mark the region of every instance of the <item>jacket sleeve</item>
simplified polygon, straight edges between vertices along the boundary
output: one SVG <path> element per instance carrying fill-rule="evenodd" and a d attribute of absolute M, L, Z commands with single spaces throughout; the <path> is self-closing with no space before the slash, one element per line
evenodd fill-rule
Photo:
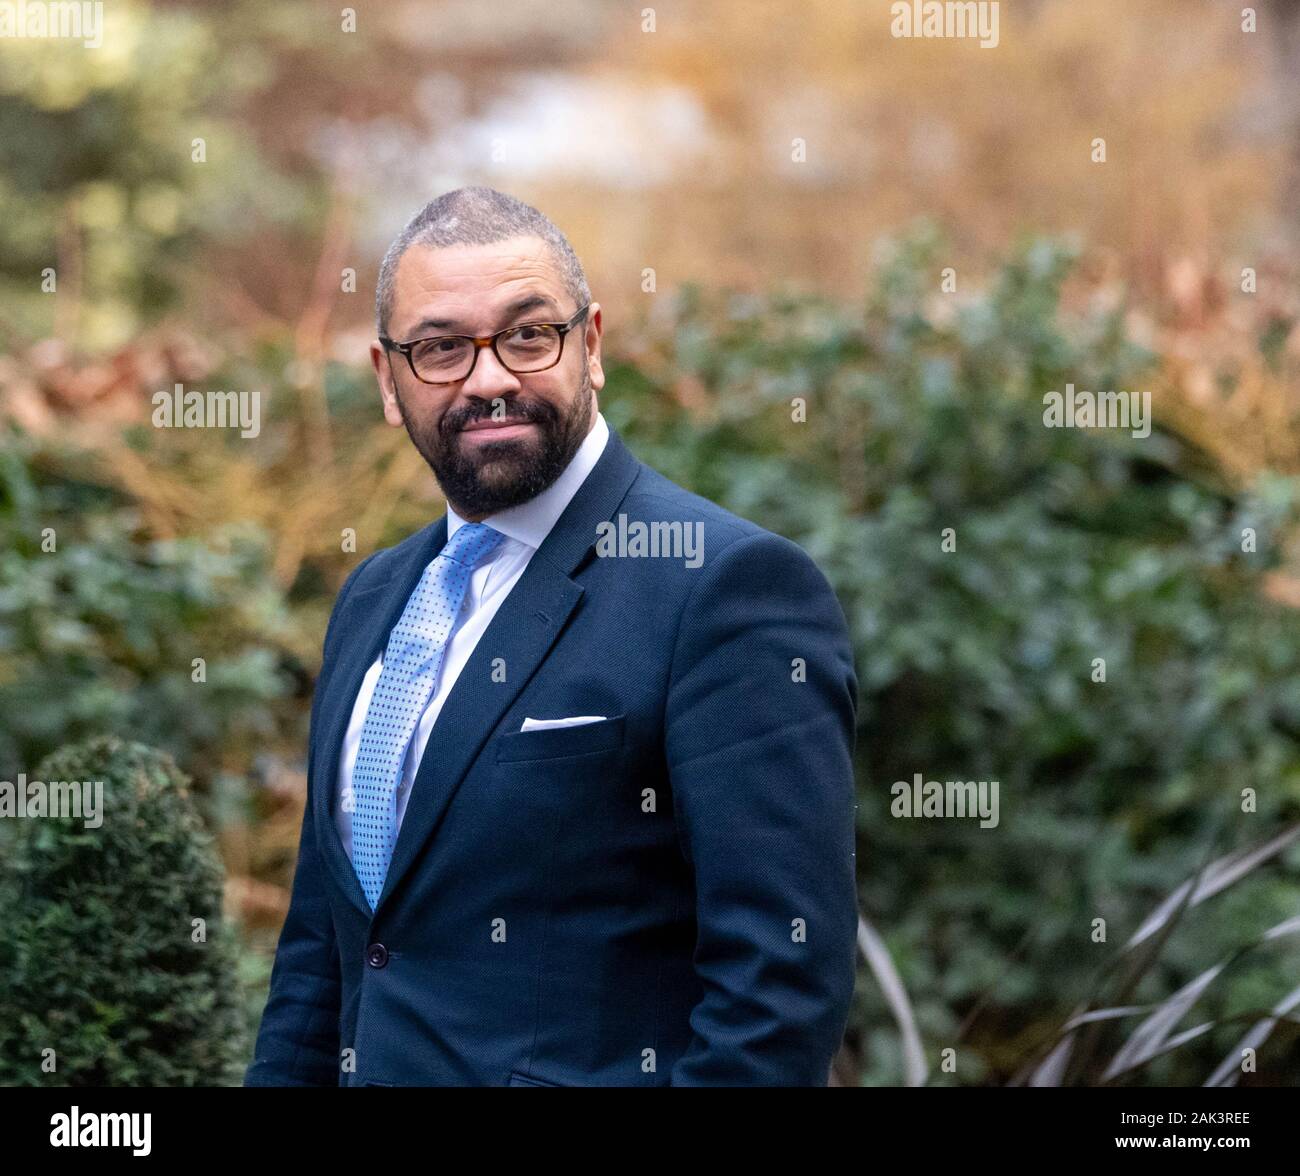
<path fill-rule="evenodd" d="M 693 961 L 704 994 L 691 1013 L 692 1040 L 671 1071 L 670 1085 L 824 1086 L 845 1029 L 854 985 L 857 912 L 854 860 L 854 751 L 857 684 L 845 615 L 824 576 L 800 546 L 764 531 L 732 542 L 702 569 L 684 610 L 674 648 L 665 716 L 665 746 L 679 840 L 695 878 L 697 937 Z"/>
<path fill-rule="evenodd" d="M 322 861 L 315 832 L 311 791 L 316 742 L 318 706 L 332 656 L 331 636 L 343 599 L 372 555 L 355 568 L 339 594 L 326 631 L 321 670 L 313 696 L 308 743 L 307 796 L 289 908 L 278 943 L 267 1002 L 256 1041 L 253 1060 L 245 1072 L 244 1086 L 338 1086 L 340 1073 L 339 1027 L 341 994 L 340 961 Z"/>

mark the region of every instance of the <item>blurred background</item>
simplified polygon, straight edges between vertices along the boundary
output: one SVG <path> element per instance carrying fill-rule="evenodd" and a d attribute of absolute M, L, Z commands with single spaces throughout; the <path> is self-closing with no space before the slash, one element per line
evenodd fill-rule
<path fill-rule="evenodd" d="M 303 0 L 112 0 L 98 48 L 70 38 L 0 37 L 0 780 L 82 771 L 109 781 L 110 816 L 93 836 L 76 822 L 0 820 L 0 1084 L 237 1084 L 250 1055 L 297 852 L 311 693 L 328 611 L 349 569 L 442 513 L 436 484 L 402 431 L 384 427 L 368 358 L 377 265 L 391 238 L 425 201 L 461 184 L 488 183 L 538 206 L 568 234 L 605 314 L 603 412 L 641 458 L 676 481 L 804 545 L 833 582 L 853 629 L 862 692 L 858 743 L 860 974 L 849 1027 L 834 1084 L 1297 1085 L 1300 952 L 1300 325 L 1300 2 L 1004 0 L 997 40 L 894 37 L 889 3 L 676 0 L 656 5 L 394 0 L 348 8 Z M 890 785 L 923 777 L 1000 781 L 1000 824 L 892 818 Z M 1149 391 L 1153 431 L 1043 427 L 1043 395 L 1066 387 Z M 154 428 L 153 395 L 178 385 L 258 394 L 261 431 Z"/>

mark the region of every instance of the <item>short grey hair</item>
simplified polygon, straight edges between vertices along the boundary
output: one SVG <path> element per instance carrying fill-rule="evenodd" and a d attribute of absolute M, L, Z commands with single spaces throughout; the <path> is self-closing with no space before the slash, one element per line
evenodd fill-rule
<path fill-rule="evenodd" d="M 381 263 L 376 292 L 376 325 L 380 336 L 386 336 L 393 305 L 395 275 L 400 259 L 411 246 L 440 248 L 458 245 L 488 245 L 519 236 L 536 236 L 547 244 L 558 268 L 563 285 L 579 308 L 591 302 L 591 293 L 580 261 L 562 231 L 539 210 L 505 193 L 486 186 L 470 186 L 452 190 L 429 202 L 411 219 L 389 247 Z"/>

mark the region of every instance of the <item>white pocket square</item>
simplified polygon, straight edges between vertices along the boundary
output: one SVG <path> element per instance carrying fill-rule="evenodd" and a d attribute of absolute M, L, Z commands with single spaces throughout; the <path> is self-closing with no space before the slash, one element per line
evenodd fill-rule
<path fill-rule="evenodd" d="M 521 732 L 577 726 L 604 721 L 607 716 L 576 716 L 556 719 L 537 719 L 528 717 L 524 718 L 521 728 Z"/>

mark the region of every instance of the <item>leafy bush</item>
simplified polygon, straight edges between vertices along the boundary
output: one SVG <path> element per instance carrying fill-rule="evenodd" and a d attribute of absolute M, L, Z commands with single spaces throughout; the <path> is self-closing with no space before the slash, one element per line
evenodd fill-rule
<path fill-rule="evenodd" d="M 151 539 L 131 501 L 78 476 L 76 457 L 52 453 L 16 434 L 0 452 L 0 769 L 9 780 L 63 743 L 111 732 L 165 748 L 204 784 L 226 771 L 235 777 L 249 770 L 250 748 L 272 744 L 281 733 L 295 731 L 293 693 L 306 697 L 310 678 L 287 649 L 293 626 L 282 595 L 268 575 L 265 545 L 256 531 L 238 530 L 196 539 Z M 203 658 L 203 681 L 196 681 L 195 658 Z"/>
<path fill-rule="evenodd" d="M 237 980 L 237 945 L 222 916 L 223 870 L 215 843 L 202 824 L 184 778 L 169 755 L 109 736 L 62 749 L 42 762 L 31 779 L 42 781 L 103 781 L 99 825 L 80 816 L 35 817 L 5 821 L 0 897 L 6 923 L 0 941 L 0 1083 L 11 1085 L 108 1086 L 184 1086 L 237 1083 L 249 1046 Z M 47 1074 L 42 1064 L 47 1050 L 53 1050 L 56 1068 Z"/>

